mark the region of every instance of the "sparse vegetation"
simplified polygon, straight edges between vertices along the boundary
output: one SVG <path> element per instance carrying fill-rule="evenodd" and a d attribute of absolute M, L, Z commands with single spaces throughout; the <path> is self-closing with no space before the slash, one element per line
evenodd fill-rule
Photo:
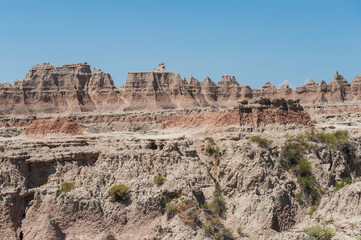
<path fill-rule="evenodd" d="M 167 219 L 168 220 L 172 218 L 176 215 L 177 211 L 177 205 L 175 204 L 167 203 L 166 207 L 166 211 Z"/>
<path fill-rule="evenodd" d="M 231 229 L 229 228 L 223 228 L 221 231 L 223 239 L 234 239 L 234 237 Z"/>
<path fill-rule="evenodd" d="M 346 177 L 343 177 L 341 181 L 336 183 L 334 190 L 334 191 L 338 191 L 339 190 L 345 186 L 351 184 L 351 182 L 352 182 L 350 178 Z"/>
<path fill-rule="evenodd" d="M 214 153 L 218 154 L 219 152 L 219 148 L 217 147 L 215 147 L 211 145 L 207 145 L 206 150 L 206 151 L 209 155 L 213 155 Z"/>
<path fill-rule="evenodd" d="M 318 206 L 314 205 L 313 206 L 312 205 L 307 213 L 308 215 L 312 216 L 315 211 L 317 210 Z"/>
<path fill-rule="evenodd" d="M 73 188 L 75 186 L 75 182 L 64 182 L 59 186 L 59 190 L 57 192 L 57 196 L 58 196 L 63 193 L 70 192 Z"/>
<path fill-rule="evenodd" d="M 297 164 L 297 169 L 298 173 L 302 176 L 307 176 L 311 175 L 311 171 L 312 167 L 310 162 L 307 159 L 303 158 L 299 160 Z"/>
<path fill-rule="evenodd" d="M 177 214 L 179 214 L 180 218 L 182 218 L 185 223 L 191 226 L 195 226 L 198 221 L 199 211 L 194 207 L 196 207 L 196 203 L 194 201 L 190 200 L 184 200 L 177 204 L 167 203 L 166 208 L 167 220 L 168 220 L 172 218 Z M 192 210 L 190 209 L 193 208 Z"/>
<path fill-rule="evenodd" d="M 160 173 L 159 176 L 158 174 L 156 178 L 155 176 L 154 183 L 159 186 L 163 184 L 165 179 Z"/>
<path fill-rule="evenodd" d="M 205 151 L 206 149 L 207 154 L 208 154 L 215 157 L 215 165 L 217 166 L 219 165 L 220 157 L 220 151 L 219 147 L 216 146 L 214 142 L 214 139 L 209 137 L 206 137 L 204 141 L 207 141 L 211 143 L 207 145 Z"/>
<path fill-rule="evenodd" d="M 315 135 L 318 139 L 319 140 L 329 145 L 330 147 L 335 148 L 338 146 L 340 146 L 342 147 L 347 145 L 348 143 L 348 131 L 346 130 L 339 130 L 333 133 L 326 133 L 324 132 L 316 133 L 316 135 Z"/>
<path fill-rule="evenodd" d="M 109 231 L 105 231 L 105 234 L 102 238 L 102 240 L 116 240 L 116 238 L 113 232 L 112 232 L 108 230 Z"/>
<path fill-rule="evenodd" d="M 303 202 L 302 193 L 298 193 L 297 192 L 296 197 L 297 202 L 302 203 Z"/>
<path fill-rule="evenodd" d="M 203 142 L 208 141 L 212 143 L 214 143 L 214 141 L 215 143 L 214 138 L 210 137 L 205 137 L 203 141 Z"/>
<path fill-rule="evenodd" d="M 224 197 L 223 197 L 221 192 L 220 185 L 217 183 L 216 182 L 215 189 L 213 195 L 214 199 L 212 208 L 219 216 L 224 212 L 225 208 L 225 202 Z"/>
<path fill-rule="evenodd" d="M 129 199 L 129 192 L 130 188 L 127 186 L 123 184 L 119 184 L 121 185 L 116 185 L 112 187 L 108 190 L 109 198 L 110 201 L 113 202 L 123 202 Z"/>
<path fill-rule="evenodd" d="M 218 216 L 208 215 L 206 216 L 206 220 L 203 226 L 204 231 L 208 234 L 211 235 L 215 232 L 215 230 L 219 225 L 221 221 L 221 220 Z"/>
<path fill-rule="evenodd" d="M 257 136 L 251 136 L 250 138 L 250 142 L 257 143 L 260 147 L 268 149 L 271 149 L 271 144 L 272 146 L 273 141 L 266 138 L 262 138 L 262 137 L 255 135 Z"/>
<path fill-rule="evenodd" d="M 237 230 L 238 235 L 240 236 L 244 236 L 244 233 L 243 232 L 245 228 L 243 227 L 238 227 Z"/>
<path fill-rule="evenodd" d="M 336 234 L 336 232 L 330 229 L 325 226 L 318 225 L 314 225 L 305 229 L 304 232 L 311 237 L 316 240 L 328 240 L 335 236 Z"/>
<path fill-rule="evenodd" d="M 294 136 L 286 136 L 287 138 L 281 149 L 281 153 L 283 158 L 283 164 L 284 166 L 296 171 L 297 181 L 304 191 L 306 193 L 312 198 L 312 205 L 316 206 L 320 203 L 321 195 L 319 191 L 319 187 L 317 187 L 315 179 L 312 174 L 312 165 L 308 160 L 303 157 L 306 152 L 314 150 L 318 147 L 310 142 L 316 141 L 316 133 L 313 131 L 306 131 L 305 133 Z M 300 194 L 295 196 L 298 202 L 303 202 L 302 193 L 298 193 Z"/>
<path fill-rule="evenodd" d="M 317 124 L 319 122 L 316 120 L 312 120 L 313 125 L 314 124 Z"/>

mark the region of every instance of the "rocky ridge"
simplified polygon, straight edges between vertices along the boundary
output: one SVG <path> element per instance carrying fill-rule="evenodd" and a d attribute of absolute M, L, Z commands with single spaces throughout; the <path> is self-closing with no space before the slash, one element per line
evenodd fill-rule
<path fill-rule="evenodd" d="M 357 74 L 350 84 L 337 71 L 332 81 L 328 85 L 324 80 L 319 84 L 311 80 L 306 85 L 298 87 L 293 91 L 287 84 L 278 89 L 268 81 L 261 89 L 252 89 L 248 86 L 239 85 L 234 76 L 224 75 L 217 85 L 208 76 L 204 81 L 200 82 L 192 76 L 187 79 L 182 79 L 179 74 L 168 72 L 162 62 L 157 68 L 149 72 L 129 72 L 124 87 L 116 88 L 110 75 L 98 69 L 91 70 L 87 63 L 80 63 L 65 65 L 57 67 L 47 63 L 33 66 L 23 80 L 15 80 L 12 85 L 8 83 L 0 84 L 0 98 L 2 103 L 0 107 L 0 115 L 18 114 L 42 114 L 92 112 L 115 112 L 143 110 L 178 109 L 200 107 L 233 107 L 237 101 L 255 99 L 260 97 L 294 99 L 300 99 L 301 104 L 314 104 L 356 102 L 360 101 L 361 77 Z"/>

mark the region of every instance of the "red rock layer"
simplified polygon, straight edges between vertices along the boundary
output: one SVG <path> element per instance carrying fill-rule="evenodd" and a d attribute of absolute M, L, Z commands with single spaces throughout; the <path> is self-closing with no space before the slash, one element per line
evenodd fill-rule
<path fill-rule="evenodd" d="M 24 131 L 23 134 L 28 135 L 44 135 L 52 133 L 58 133 L 75 135 L 82 134 L 83 130 L 81 126 L 77 123 L 70 119 L 62 118 L 53 118 L 49 119 L 42 119 L 33 121 Z"/>

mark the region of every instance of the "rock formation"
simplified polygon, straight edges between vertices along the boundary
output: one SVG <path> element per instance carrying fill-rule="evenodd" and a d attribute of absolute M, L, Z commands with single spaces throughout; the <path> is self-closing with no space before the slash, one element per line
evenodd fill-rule
<path fill-rule="evenodd" d="M 361 149 L 360 126 L 347 127 L 349 134 L 347 138 L 338 138 L 335 143 L 325 136 L 337 136 L 320 130 L 329 123 L 341 128 L 344 120 L 331 115 L 319 119 L 321 128 L 310 123 L 310 117 L 296 100 L 258 98 L 240 101 L 234 109 L 183 109 L 112 114 L 82 114 L 72 115 L 73 122 L 62 118 L 34 120 L 21 135 L 4 137 L 0 134 L 0 235 L 2 239 L 16 240 L 39 239 L 59 240 L 70 239 L 176 239 L 223 239 L 308 239 L 303 229 L 318 223 L 336 231 L 335 239 L 357 239 L 361 234 L 361 190 Z M 86 130 L 83 135 L 59 134 L 36 139 L 24 133 L 59 133 L 65 123 L 80 125 Z M 129 187 L 128 198 L 123 201 L 111 201 L 109 189 L 121 183 Z M 23 129 L 9 124 L 31 122 L 35 117 L 7 117 L 2 119 L 7 125 L 0 128 Z M 306 165 L 288 165 L 288 156 L 307 159 Z M 334 185 L 347 176 L 351 183 L 336 191 Z M 243 127 L 259 128 L 269 126 L 256 132 L 241 132 Z M 280 131 L 279 125 L 295 125 L 287 131 Z M 354 123 L 360 122 L 361 116 L 355 116 Z M 316 208 L 313 214 L 308 214 L 311 206 Z M 332 117 L 334 122 L 329 122 L 326 117 Z"/>
<path fill-rule="evenodd" d="M 224 75 L 217 85 L 208 77 L 201 83 L 191 75 L 187 80 L 183 80 L 179 74 L 168 72 L 162 62 L 155 70 L 148 72 L 129 72 L 124 87 L 116 88 L 110 75 L 98 69 L 90 70 L 90 66 L 86 63 L 78 63 L 57 67 L 47 63 L 40 65 L 33 66 L 23 80 L 15 80 L 13 84 L 0 84 L 0 115 L 25 114 L 35 115 L 40 113 L 53 114 L 57 113 L 102 112 L 116 112 L 140 110 L 150 110 L 204 107 L 233 107 L 238 100 L 253 99 L 260 97 L 294 99 L 299 99 L 301 104 L 356 102 L 361 100 L 361 78 L 358 74 L 350 84 L 337 71 L 332 81 L 328 85 L 324 80 L 319 84 L 311 80 L 306 85 L 297 87 L 294 91 L 287 84 L 278 89 L 268 81 L 261 89 L 252 89 L 248 86 L 243 86 L 238 83 L 234 76 Z"/>
<path fill-rule="evenodd" d="M 33 121 L 24 131 L 23 134 L 28 135 L 36 135 L 57 134 L 65 134 L 78 135 L 83 133 L 83 130 L 81 126 L 77 123 L 70 119 L 62 118 L 58 117 L 58 118 L 45 119 L 41 119 Z"/>

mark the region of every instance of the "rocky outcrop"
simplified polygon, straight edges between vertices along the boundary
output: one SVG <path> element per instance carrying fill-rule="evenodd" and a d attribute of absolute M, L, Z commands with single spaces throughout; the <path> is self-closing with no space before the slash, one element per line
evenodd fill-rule
<path fill-rule="evenodd" d="M 354 239 L 360 235 L 361 214 L 360 210 L 360 164 L 361 144 L 359 135 L 351 136 L 347 145 L 334 147 L 322 141 L 307 137 L 303 131 L 301 137 L 293 138 L 296 144 L 303 143 L 314 147 L 302 149 L 304 156 L 308 159 L 314 181 L 313 188 L 320 194 L 321 202 L 313 217 L 307 214 L 312 203 L 312 195 L 302 187 L 297 167 L 288 168 L 284 164 L 282 145 L 291 138 L 276 130 L 262 131 L 262 137 L 272 141 L 268 147 L 249 141 L 254 133 L 246 134 L 237 138 L 230 138 L 230 128 L 222 128 L 211 135 L 195 133 L 194 129 L 189 130 L 187 136 L 179 137 L 168 129 L 157 132 L 153 129 L 147 132 L 120 132 L 75 136 L 65 135 L 36 139 L 25 136 L 0 140 L 0 235 L 5 239 L 103 239 L 110 234 L 117 239 L 230 239 L 265 239 L 300 239 L 304 236 L 303 229 L 316 223 L 324 224 L 337 229 L 336 239 Z M 266 106 L 270 109 L 282 109 L 286 111 L 302 111 L 297 102 L 278 100 L 260 99 L 256 102 L 242 103 L 244 110 L 249 106 Z M 121 202 L 110 201 L 108 190 L 119 183 L 130 187 L 128 200 Z M 347 175 L 353 183 L 336 192 L 333 188 L 336 182 Z M 239 123 L 239 117 L 235 119 L 230 114 L 216 120 L 228 124 Z M 62 191 L 61 183 L 68 183 L 70 187 Z M 162 183 L 155 182 L 156 177 L 162 175 Z M 179 133 L 184 134 L 187 130 L 183 128 Z M 292 128 L 291 135 L 296 133 Z M 234 112 L 224 111 L 229 114 Z"/>
<path fill-rule="evenodd" d="M 162 128 L 181 127 L 185 128 L 206 127 L 210 128 L 224 126 L 247 126 L 251 128 L 248 130 L 256 130 L 260 127 L 277 125 L 281 125 L 285 127 L 289 125 L 304 127 L 312 127 L 313 124 L 309 115 L 298 102 L 300 101 L 286 100 L 282 98 L 268 99 L 270 98 L 259 98 L 254 100 L 242 100 L 233 110 L 205 111 L 194 111 L 188 114 L 177 116 L 173 116 L 165 117 L 162 124 Z"/>
<path fill-rule="evenodd" d="M 184 81 L 179 74 L 167 71 L 163 63 L 151 72 L 129 72 L 124 87 L 116 88 L 110 75 L 98 69 L 90 70 L 90 66 L 86 63 L 80 63 L 65 65 L 57 67 L 47 63 L 40 65 L 33 66 L 23 80 L 15 80 L 13 84 L 0 84 L 0 115 L 23 114 L 37 115 L 43 113 L 51 114 L 58 113 L 103 112 L 115 112 L 145 110 L 173 109 L 185 108 L 189 109 L 197 107 L 233 107 L 238 100 L 253 99 L 260 97 L 294 99 L 299 99 L 301 104 L 356 102 L 360 101 L 361 85 L 361 77 L 357 75 L 350 85 L 337 71 L 333 79 L 328 85 L 324 80 L 319 84 L 311 80 L 306 85 L 300 86 L 293 90 L 287 84 L 278 89 L 268 81 L 261 89 L 252 89 L 248 86 L 241 86 L 234 76 L 226 75 L 222 76 L 221 80 L 216 85 L 208 76 L 204 81 L 200 82 L 192 76 Z"/>
<path fill-rule="evenodd" d="M 262 126 L 275 124 L 286 125 L 292 124 L 293 125 L 299 125 L 312 127 L 313 125 L 310 116 L 303 108 L 299 103 L 299 101 L 291 100 L 286 100 L 283 98 L 267 99 L 269 98 L 261 98 L 249 101 L 245 100 L 241 101 L 237 107 L 240 113 L 240 124 L 246 126 L 251 126 L 255 128 Z"/>

